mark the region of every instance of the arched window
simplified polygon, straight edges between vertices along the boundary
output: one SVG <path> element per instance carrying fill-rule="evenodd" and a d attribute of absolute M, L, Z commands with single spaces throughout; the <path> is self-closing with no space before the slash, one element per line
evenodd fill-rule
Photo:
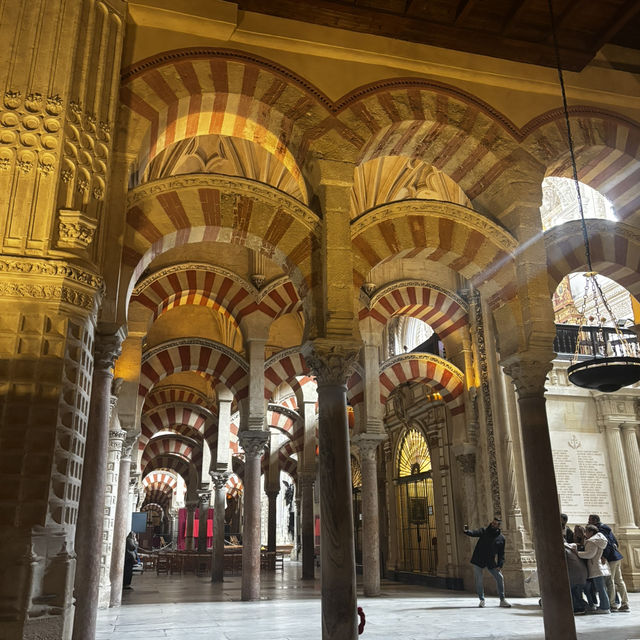
<path fill-rule="evenodd" d="M 396 477 L 398 516 L 399 563 L 402 570 L 414 573 L 435 574 L 437 567 L 437 541 L 431 458 L 427 442 L 421 431 L 416 428 L 408 428 L 402 436 L 398 449 L 396 463 Z"/>

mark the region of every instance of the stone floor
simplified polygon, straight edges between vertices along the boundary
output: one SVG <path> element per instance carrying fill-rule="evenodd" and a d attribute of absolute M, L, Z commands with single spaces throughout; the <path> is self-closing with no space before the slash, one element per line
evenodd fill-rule
<path fill-rule="evenodd" d="M 263 574 L 260 601 L 240 602 L 240 577 L 227 577 L 222 585 L 213 585 L 206 579 L 193 576 L 158 576 L 148 573 L 134 578 L 132 591 L 125 591 L 122 607 L 99 611 L 97 640 L 203 640 L 320 640 L 320 581 L 301 581 L 297 579 L 300 568 L 298 563 L 286 561 L 284 573 Z M 359 597 L 358 602 L 365 612 L 367 620 L 362 640 L 491 639 L 509 640 L 513 638 L 539 640 L 544 639 L 542 614 L 536 598 L 511 598 L 512 609 L 498 608 L 498 599 L 487 597 L 487 607 L 478 609 L 476 596 L 470 593 L 431 589 L 385 581 L 381 598 Z M 640 593 L 630 594 L 631 612 L 577 617 L 576 627 L 579 639 L 620 640 L 640 640 Z"/>

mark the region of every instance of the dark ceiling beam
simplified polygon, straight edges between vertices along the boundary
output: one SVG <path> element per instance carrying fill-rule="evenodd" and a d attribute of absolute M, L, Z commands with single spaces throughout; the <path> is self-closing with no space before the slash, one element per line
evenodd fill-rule
<path fill-rule="evenodd" d="M 519 17 L 522 13 L 527 4 L 527 0 L 520 0 L 514 4 L 511 9 L 507 14 L 504 19 L 499 33 L 503 34 L 507 33 L 513 24 L 513 23 L 517 21 Z"/>
<path fill-rule="evenodd" d="M 473 7 L 476 3 L 476 0 L 460 0 L 455 10 L 454 25 L 464 21 L 469 14 Z"/>
<path fill-rule="evenodd" d="M 633 0 L 629 2 L 628 1 L 624 11 L 623 11 L 618 14 L 616 19 L 612 21 L 605 31 L 599 35 L 600 36 L 593 41 L 592 49 L 597 52 L 608 42 L 632 19 L 640 12 L 640 0 Z M 637 37 L 640 41 L 640 32 Z"/>

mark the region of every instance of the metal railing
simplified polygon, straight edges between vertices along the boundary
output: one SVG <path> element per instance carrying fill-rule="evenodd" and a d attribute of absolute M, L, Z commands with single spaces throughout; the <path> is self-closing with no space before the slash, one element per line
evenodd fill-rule
<path fill-rule="evenodd" d="M 559 359 L 570 359 L 574 357 L 577 345 L 578 359 L 583 360 L 596 357 L 622 357 L 627 356 L 640 357 L 640 348 L 637 335 L 634 331 L 627 329 L 620 329 L 618 333 L 613 327 L 607 327 L 583 326 L 563 324 L 556 326 L 556 334 L 553 347 Z"/>

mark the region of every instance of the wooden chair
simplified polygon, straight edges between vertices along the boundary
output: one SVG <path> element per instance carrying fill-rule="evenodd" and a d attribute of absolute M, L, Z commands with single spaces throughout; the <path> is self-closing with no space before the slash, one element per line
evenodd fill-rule
<path fill-rule="evenodd" d="M 274 564 L 274 571 L 278 571 L 279 570 L 283 572 L 284 572 L 284 552 L 282 551 L 276 551 L 275 553 Z"/>
<path fill-rule="evenodd" d="M 171 568 L 170 559 L 165 554 L 157 555 L 156 564 L 156 571 L 157 575 L 164 574 L 169 575 Z"/>

